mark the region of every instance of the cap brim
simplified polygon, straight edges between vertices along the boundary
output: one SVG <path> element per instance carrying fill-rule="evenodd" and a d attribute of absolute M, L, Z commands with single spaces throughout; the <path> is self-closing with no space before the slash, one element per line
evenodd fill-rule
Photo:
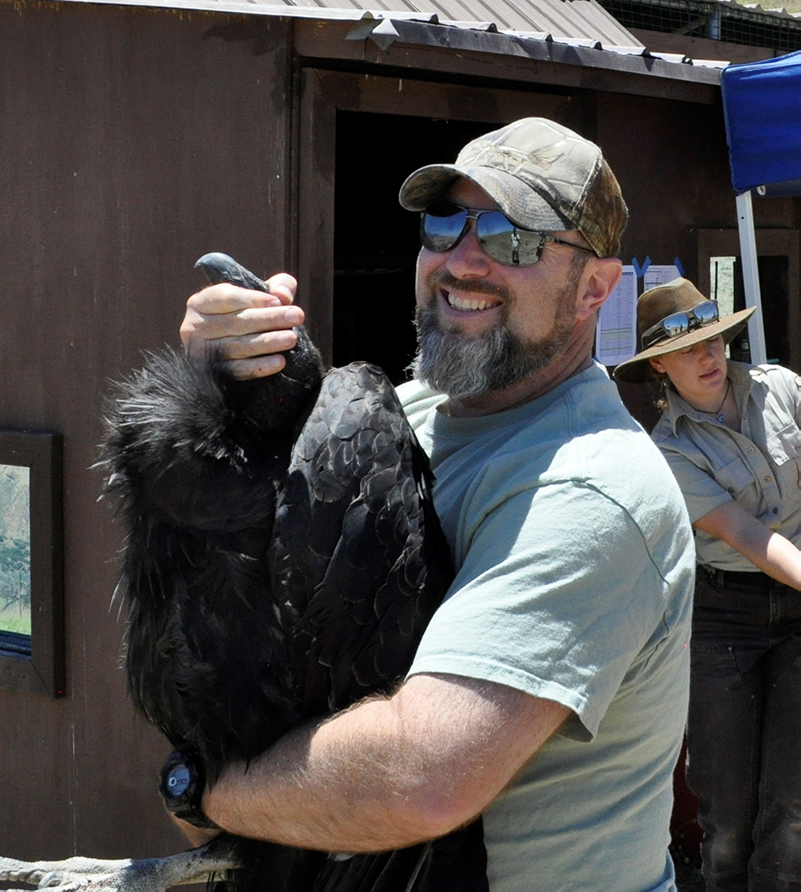
<path fill-rule="evenodd" d="M 717 322 L 694 330 L 674 338 L 664 340 L 643 351 L 616 367 L 613 374 L 615 380 L 637 383 L 642 383 L 651 377 L 649 360 L 654 358 L 681 350 L 723 334 L 727 344 L 744 326 L 757 308 L 751 307 L 725 317 Z"/>
<path fill-rule="evenodd" d="M 400 204 L 409 211 L 422 211 L 435 202 L 443 199 L 453 183 L 460 177 L 467 179 L 483 190 L 513 222 L 524 228 L 547 231 L 568 231 L 576 228 L 569 220 L 553 208 L 538 192 L 522 183 L 518 177 L 500 170 L 477 166 L 459 166 L 452 164 L 437 164 L 421 168 L 410 175 L 402 185 L 399 196 Z"/>

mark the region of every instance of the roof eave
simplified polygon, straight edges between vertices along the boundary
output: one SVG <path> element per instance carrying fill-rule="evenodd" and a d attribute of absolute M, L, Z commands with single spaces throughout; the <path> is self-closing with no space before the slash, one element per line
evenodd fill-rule
<path fill-rule="evenodd" d="M 503 62 L 505 75 L 519 81 L 531 81 L 532 63 L 537 65 L 536 79 L 541 82 L 658 96 L 673 97 L 672 85 L 696 86 L 702 93 L 688 97 L 696 101 L 713 102 L 718 101 L 721 63 L 692 64 L 691 60 L 670 54 L 651 53 L 646 47 L 606 47 L 599 41 L 567 39 L 535 32 L 501 32 L 489 23 L 442 23 L 436 14 L 384 12 L 377 10 L 290 7 L 238 0 L 60 0 L 69 4 L 78 3 L 270 17 L 308 21 L 309 30 L 302 28 L 300 55 L 320 56 L 310 44 L 320 32 L 319 24 L 329 25 L 324 55 L 329 58 L 356 60 L 385 66 L 418 67 L 441 72 L 464 70 L 464 58 L 469 55 L 478 60 L 490 55 Z M 403 50 L 448 49 L 447 54 L 424 66 L 404 56 Z M 548 74 L 541 65 L 564 70 L 560 75 Z M 341 29 L 342 42 L 338 45 L 336 32 Z"/>

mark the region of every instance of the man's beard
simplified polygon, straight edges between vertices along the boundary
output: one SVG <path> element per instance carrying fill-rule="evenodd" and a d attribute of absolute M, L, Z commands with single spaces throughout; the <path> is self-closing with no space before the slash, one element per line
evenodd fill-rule
<path fill-rule="evenodd" d="M 471 337 L 443 326 L 435 309 L 419 306 L 416 315 L 418 352 L 410 367 L 415 377 L 437 391 L 447 394 L 450 398 L 464 400 L 509 388 L 549 365 L 570 340 L 574 323 L 574 307 L 577 282 L 572 275 L 558 298 L 557 313 L 552 330 L 542 338 L 526 341 L 508 327 L 508 302 L 501 309 L 501 318 L 494 327 L 481 336 Z M 436 286 L 499 296 L 499 289 L 489 289 L 481 283 L 459 282 L 443 270 L 429 281 L 433 291 Z"/>

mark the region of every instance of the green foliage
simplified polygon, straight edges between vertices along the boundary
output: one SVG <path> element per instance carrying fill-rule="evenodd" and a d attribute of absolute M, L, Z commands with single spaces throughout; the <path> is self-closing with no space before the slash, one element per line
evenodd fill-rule
<path fill-rule="evenodd" d="M 0 465 L 0 630 L 30 634 L 30 607 L 31 601 L 30 568 L 29 476 L 28 469 L 9 465 Z"/>
<path fill-rule="evenodd" d="M 27 635 L 31 635 L 31 619 L 29 611 L 21 615 L 15 610 L 10 611 L 0 611 L 0 632 L 10 632 Z"/>
<path fill-rule="evenodd" d="M 30 542 L 29 475 L 28 469 L 9 465 L 0 465 L 0 630 L 30 634 L 31 596 L 31 546 Z"/>
<path fill-rule="evenodd" d="M 7 537 L 0 535 L 0 570 L 23 570 L 28 571 L 30 563 L 30 545 L 28 541 Z"/>
<path fill-rule="evenodd" d="M 0 536 L 0 609 L 7 614 L 10 608 L 17 608 L 18 614 L 27 616 L 26 624 L 30 626 L 31 589 L 30 584 L 30 545 L 28 541 Z M 10 617 L 0 614 L 0 629 L 8 631 L 21 631 L 16 628 L 11 628 L 8 623 Z"/>

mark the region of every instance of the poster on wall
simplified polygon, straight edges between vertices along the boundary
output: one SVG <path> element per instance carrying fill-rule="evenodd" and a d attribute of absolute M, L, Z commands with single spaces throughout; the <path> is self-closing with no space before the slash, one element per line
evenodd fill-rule
<path fill-rule="evenodd" d="M 676 265 L 658 265 L 652 264 L 647 267 L 643 274 L 643 291 L 671 281 L 682 276 L 683 274 Z"/>
<path fill-rule="evenodd" d="M 636 351 L 636 324 L 637 278 L 635 268 L 630 265 L 624 265 L 621 279 L 613 292 L 602 306 L 599 314 L 596 332 L 596 356 L 599 362 L 607 366 L 614 366 L 630 358 Z"/>

